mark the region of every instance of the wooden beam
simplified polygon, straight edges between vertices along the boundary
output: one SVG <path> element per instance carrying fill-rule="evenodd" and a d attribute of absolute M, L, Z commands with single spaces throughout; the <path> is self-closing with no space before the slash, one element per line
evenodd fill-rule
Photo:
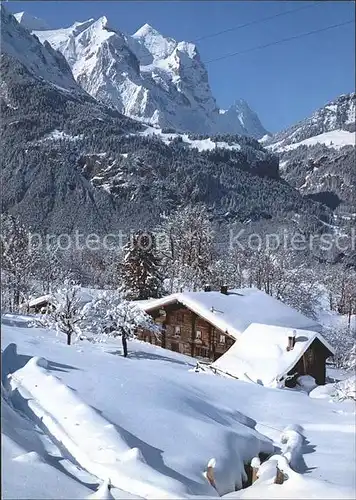
<path fill-rule="evenodd" d="M 197 315 L 193 312 L 191 310 L 191 356 L 194 357 L 195 357 L 195 348 L 196 330 L 196 325 Z"/>
<path fill-rule="evenodd" d="M 211 324 L 209 324 L 209 334 L 208 332 L 209 338 L 209 359 L 212 360 L 213 360 L 214 356 L 214 350 L 215 352 L 214 345 L 213 332 L 213 328 Z"/>

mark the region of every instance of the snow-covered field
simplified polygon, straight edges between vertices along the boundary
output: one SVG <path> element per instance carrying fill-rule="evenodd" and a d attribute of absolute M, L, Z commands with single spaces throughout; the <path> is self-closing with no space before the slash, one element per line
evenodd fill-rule
<path fill-rule="evenodd" d="M 54 130 L 52 132 L 48 134 L 45 138 L 41 139 L 39 142 L 47 141 L 51 140 L 56 141 L 60 140 L 75 141 L 82 139 L 83 139 L 83 135 L 74 136 L 67 134 L 64 131 Z"/>
<path fill-rule="evenodd" d="M 326 132 L 292 144 L 287 145 L 283 145 L 283 141 L 272 144 L 266 147 L 274 152 L 283 152 L 292 150 L 297 148 L 302 145 L 309 146 L 313 146 L 317 144 L 323 144 L 328 147 L 338 149 L 348 145 L 355 146 L 356 136 L 355 132 L 351 132 L 344 130 L 335 130 Z"/>
<path fill-rule="evenodd" d="M 188 134 L 168 133 L 162 132 L 162 129 L 149 126 L 147 126 L 145 130 L 137 135 L 148 136 L 156 136 L 166 144 L 169 145 L 175 138 L 180 137 L 183 143 L 187 145 L 191 148 L 195 148 L 199 151 L 213 150 L 216 149 L 240 150 L 241 146 L 237 143 L 231 144 L 221 141 L 214 141 L 209 138 L 200 140 L 196 139 L 190 139 Z"/>
<path fill-rule="evenodd" d="M 29 326 L 30 317 L 3 315 L 2 322 L 2 433 L 3 498 L 84 498 L 94 493 L 102 482 L 110 477 L 113 487 L 111 491 L 114 498 L 162 498 L 215 497 L 226 494 L 231 498 L 299 498 L 321 498 L 326 494 L 331 498 L 352 498 L 355 485 L 355 420 L 354 405 L 349 401 L 338 403 L 326 399 L 315 399 L 302 392 L 267 388 L 232 379 L 194 371 L 195 360 L 139 341 L 129 341 L 129 357 L 121 357 L 121 342 L 114 339 L 100 345 L 81 340 L 70 347 L 65 344 L 65 336 L 57 336 L 53 331 Z M 285 427 L 292 423 L 301 425 L 305 436 L 301 443 L 294 468 L 297 474 L 280 486 L 262 478 L 249 488 L 236 492 L 244 478 L 243 462 L 247 463 L 260 452 L 271 453 L 283 447 L 279 439 Z M 203 476 L 210 458 L 216 458 L 215 476 L 217 492 Z"/>

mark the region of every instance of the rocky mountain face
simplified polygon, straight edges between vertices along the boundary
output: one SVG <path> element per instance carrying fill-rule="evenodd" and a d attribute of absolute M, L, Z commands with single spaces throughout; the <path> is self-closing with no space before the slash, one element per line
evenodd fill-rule
<path fill-rule="evenodd" d="M 304 194 L 308 194 L 325 203 L 334 209 L 339 207 L 342 212 L 356 213 L 356 176 L 355 153 L 355 108 L 356 96 L 354 92 L 339 97 L 318 110 L 310 117 L 298 123 L 292 127 L 271 137 L 261 141 L 267 149 L 279 155 L 280 161 L 281 175 L 292 185 L 297 188 Z"/>
<path fill-rule="evenodd" d="M 91 95 L 103 103 L 116 109 L 127 116 L 161 128 L 171 128 L 177 131 L 206 134 L 226 133 L 246 135 L 259 138 L 267 134 L 258 117 L 243 100 L 238 100 L 227 110 L 219 110 L 209 84 L 207 71 L 200 57 L 197 47 L 192 43 L 176 41 L 161 34 L 147 23 L 131 36 L 120 32 L 104 16 L 96 20 L 91 19 L 64 29 L 53 30 L 37 28 L 33 32 L 42 42 L 48 41 L 54 49 L 59 50 L 68 62 L 78 83 Z M 31 18 L 27 27 L 32 31 L 35 24 Z M 22 16 L 22 23 L 26 28 L 26 19 Z"/>
<path fill-rule="evenodd" d="M 266 219 L 289 214 L 304 214 L 307 220 L 317 220 L 327 213 L 321 205 L 304 197 L 280 178 L 277 158 L 254 139 L 239 135 L 224 135 L 212 137 L 178 133 L 148 126 L 129 118 L 106 106 L 85 92 L 74 79 L 64 58 L 48 44 L 42 44 L 1 7 L 1 70 L 0 99 L 2 123 L 1 132 L 3 151 L 1 157 L 2 209 L 20 217 L 23 222 L 37 231 L 51 233 L 71 232 L 77 229 L 82 233 L 107 233 L 112 231 L 152 227 L 158 223 L 160 215 L 191 203 L 206 203 L 213 220 L 220 224 L 237 220 Z M 122 58 L 131 57 L 124 49 L 121 53 Z M 86 29 L 80 24 L 77 31 L 85 33 Z"/>

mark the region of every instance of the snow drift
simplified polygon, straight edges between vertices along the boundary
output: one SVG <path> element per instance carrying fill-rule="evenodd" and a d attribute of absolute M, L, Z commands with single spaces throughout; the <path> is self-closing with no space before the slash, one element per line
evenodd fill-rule
<path fill-rule="evenodd" d="M 118 427 L 108 422 L 103 416 L 80 399 L 74 391 L 49 372 L 49 364 L 47 360 L 36 356 L 31 358 L 21 367 L 20 356 L 23 364 L 26 358 L 18 355 L 15 344 L 10 344 L 3 353 L 4 379 L 6 388 L 16 407 L 44 427 L 54 441 L 61 444 L 84 469 L 105 481 L 110 478 L 112 485 L 135 495 L 146 498 L 184 498 L 194 493 L 179 481 L 154 469 L 150 463 L 151 456 L 146 458 L 139 448 L 129 446 L 125 437 Z M 241 487 L 245 477 L 244 465 L 253 454 L 272 449 L 271 443 L 251 429 L 255 422 L 241 414 L 241 431 L 237 434 L 230 434 L 229 442 L 225 443 L 226 447 L 231 447 L 230 451 L 220 463 L 216 476 L 217 491 L 203 481 L 198 492 L 206 495 L 215 496 Z M 185 458 L 194 462 L 195 456 Z"/>

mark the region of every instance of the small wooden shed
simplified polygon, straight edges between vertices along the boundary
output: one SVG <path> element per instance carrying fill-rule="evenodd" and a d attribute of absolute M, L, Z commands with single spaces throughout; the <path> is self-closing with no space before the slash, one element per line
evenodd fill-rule
<path fill-rule="evenodd" d="M 313 331 L 294 329 L 254 323 L 246 329 L 232 348 L 210 366 L 215 370 L 230 376 L 272 387 L 283 385 L 290 387 L 295 386 L 297 378 L 302 375 L 311 375 L 319 386 L 325 384 L 326 374 L 326 359 L 333 355 L 334 351 L 330 344 L 326 341 L 320 333 Z"/>

